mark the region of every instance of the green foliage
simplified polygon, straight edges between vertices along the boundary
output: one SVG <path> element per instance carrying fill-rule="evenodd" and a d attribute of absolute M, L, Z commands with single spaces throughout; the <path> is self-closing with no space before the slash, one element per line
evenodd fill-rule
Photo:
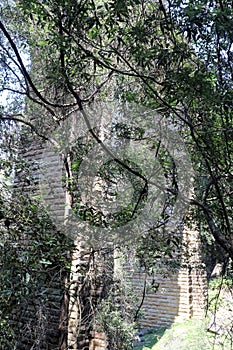
<path fill-rule="evenodd" d="M 232 276 L 227 275 L 229 276 L 224 276 L 216 278 L 213 279 L 209 281 L 208 292 L 208 311 L 211 312 L 216 313 L 220 308 L 229 306 L 231 309 L 231 301 L 226 301 L 225 294 L 231 293 L 229 294 L 231 294 L 233 286 L 233 280 Z"/>
<path fill-rule="evenodd" d="M 233 250 L 230 237 L 232 224 L 231 208 L 233 203 L 231 194 L 232 182 L 231 166 L 233 149 L 232 133 L 232 36 L 230 24 L 233 16 L 231 2 L 226 0 L 220 2 L 214 1 L 182 2 L 178 0 L 166 6 L 162 2 L 120 1 L 67 1 L 43 2 L 23 0 L 4 4 L 6 10 L 3 17 L 3 24 L 7 25 L 8 32 L 21 55 L 20 46 L 25 45 L 32 64 L 32 74 L 25 74 L 26 63 L 22 66 L 12 42 L 8 51 L 9 39 L 2 28 L 1 59 L 3 76 L 2 89 L 11 89 L 12 82 L 18 86 L 13 95 L 28 97 L 27 113 L 32 115 L 36 126 L 44 132 L 56 122 L 69 118 L 72 109 L 82 108 L 95 98 L 109 99 L 116 98 L 120 101 L 132 101 L 154 108 L 165 116 L 173 119 L 177 129 L 181 131 L 188 146 L 196 172 L 196 205 L 200 208 L 196 212 L 196 218 L 206 225 L 214 238 L 228 254 L 233 255 Z M 47 118 L 40 118 L 42 110 Z M 124 130 L 125 136 L 130 130 Z M 27 21 L 28 27 L 22 26 Z"/>
<path fill-rule="evenodd" d="M 93 99 L 135 102 L 149 107 L 174 121 L 174 127 L 182 134 L 192 158 L 195 174 L 194 204 L 197 208 L 193 216 L 199 223 L 206 243 L 216 255 L 216 248 L 212 250 L 213 240 L 221 247 L 220 255 L 233 257 L 232 230 L 232 189 L 233 185 L 232 164 L 233 147 L 232 80 L 232 23 L 233 15 L 232 2 L 228 0 L 214 1 L 210 0 L 186 1 L 176 0 L 171 2 L 130 0 L 98 1 L 57 0 L 53 1 L 21 0 L 9 1 L 3 0 L 1 4 L 0 51 L 0 92 L 11 92 L 7 105 L 0 107 L 0 130 L 2 136 L 0 169 L 8 176 L 19 166 L 14 157 L 18 136 L 15 126 L 24 123 L 44 139 L 49 139 L 48 130 L 54 130 L 63 121 L 70 118 L 77 110 L 84 110 Z M 38 204 L 21 197 L 10 209 L 3 205 L 0 210 L 0 217 L 4 226 L 2 240 L 3 253 L 1 262 L 5 270 L 2 280 L 3 309 L 16 302 L 21 295 L 25 297 L 32 287 L 38 286 L 40 277 L 36 278 L 32 272 L 36 270 L 43 280 L 43 272 L 65 263 L 65 256 L 60 249 L 64 242 L 60 235 L 57 246 L 54 228 Z M 175 248 L 181 243 L 166 233 L 166 209 L 177 200 L 176 194 L 168 198 L 161 218 L 159 234 L 157 227 L 151 228 L 142 238 L 138 252 L 141 262 L 152 272 L 154 261 L 171 259 Z M 169 186 L 179 192 L 176 170 L 169 154 L 148 137 L 148 142 L 156 150 Z M 103 227 L 103 218 L 98 211 L 91 212 L 80 206 L 80 194 L 76 183 L 69 178 L 68 188 L 77 204 L 75 210 Z M 117 133 L 125 138 L 146 137 L 146 130 L 140 129 L 131 130 L 125 125 L 116 125 Z M 78 172 L 81 159 L 90 148 L 92 139 L 87 146 L 80 147 L 80 153 L 73 161 L 72 170 L 74 174 Z M 123 169 L 110 164 L 101 172 L 104 177 L 108 171 L 113 178 L 122 174 Z M 126 206 L 116 219 L 126 223 L 133 209 Z M 29 249 L 21 250 L 18 239 L 23 234 L 30 242 Z M 143 185 L 138 178 L 134 183 L 135 199 Z M 16 289 L 11 292 L 12 280 Z M 16 122 L 13 127 L 9 120 Z M 14 259 L 17 263 L 15 270 Z"/>
<path fill-rule="evenodd" d="M 220 290 L 220 289 L 224 289 L 231 288 L 233 287 L 233 280 L 232 276 L 223 276 L 225 277 L 220 277 L 210 280 L 209 285 L 209 289 L 212 290 L 216 291 L 216 292 Z"/>
<path fill-rule="evenodd" d="M 180 267 L 181 265 L 180 257 L 177 253 L 182 250 L 182 243 L 181 239 L 172 232 L 168 232 L 160 229 L 155 228 L 151 228 L 148 233 L 139 240 L 136 250 L 136 254 L 138 259 L 141 266 L 143 266 L 148 273 L 152 274 L 156 272 L 166 273 L 170 270 L 171 271 Z M 176 259 L 173 258 L 176 253 Z"/>
<path fill-rule="evenodd" d="M 127 286 L 127 282 L 116 280 L 113 287 L 109 292 L 107 298 L 102 301 L 98 307 L 98 310 L 95 316 L 95 323 L 97 330 L 102 331 L 106 334 L 109 348 L 118 350 L 133 349 L 133 343 L 136 331 L 136 324 L 134 321 L 134 317 L 135 311 L 133 305 L 133 291 L 129 289 L 129 286 Z M 126 285 L 122 285 L 123 282 Z"/>
<path fill-rule="evenodd" d="M 14 350 L 17 348 L 15 347 L 16 341 L 16 335 L 14 332 L 14 331 L 9 323 L 9 320 L 6 318 L 2 318 L 2 316 L 0 312 L 0 331 L 1 343 L 1 347 L 5 349 L 10 349 Z"/>
<path fill-rule="evenodd" d="M 39 202 L 33 201 L 26 195 L 21 195 L 18 193 L 13 202 L 10 198 L 4 198 L 3 202 L 4 214 L 0 224 L 0 267 L 1 271 L 0 280 L 0 312 L 1 334 L 1 344 L 6 343 L 7 348 L 13 348 L 19 337 L 15 336 L 14 320 L 19 319 L 30 299 L 36 298 L 42 302 L 46 302 L 50 291 L 49 286 L 58 275 L 63 276 L 69 271 L 68 264 L 69 252 L 73 244 L 55 228 L 48 215 Z"/>
<path fill-rule="evenodd" d="M 119 194 L 115 185 L 120 181 L 128 181 L 132 187 L 133 195 L 129 198 L 123 198 L 122 203 L 121 210 L 114 213 L 110 213 L 104 214 L 99 208 L 86 203 L 82 201 L 78 180 L 80 165 L 87 152 L 92 150 L 93 144 L 90 142 L 85 144 L 83 139 L 79 139 L 71 151 L 70 157 L 71 159 L 71 167 L 72 175 L 69 180 L 68 189 L 73 198 L 73 202 L 72 207 L 76 215 L 82 220 L 90 223 L 95 226 L 102 227 L 110 227 L 112 228 L 122 226 L 135 218 L 143 207 L 147 196 L 147 187 L 144 180 L 136 176 L 123 166 L 111 159 L 100 166 L 96 175 L 98 179 L 98 183 L 102 191 L 102 197 L 107 198 L 109 191 L 111 194 L 111 200 L 118 199 Z M 127 167 L 142 175 L 142 171 L 136 163 L 127 159 L 121 159 Z M 134 138 L 138 133 L 142 134 L 143 130 L 137 129 L 133 134 Z M 122 133 L 122 128 L 118 124 L 117 131 Z M 132 135 L 131 130 L 127 130 L 127 135 Z M 124 135 L 126 132 L 124 129 Z"/>
<path fill-rule="evenodd" d="M 100 306 L 100 310 L 96 316 L 96 320 L 97 324 L 101 331 L 104 331 L 107 336 L 108 343 L 111 348 L 118 350 L 133 349 L 133 342 L 135 331 L 133 323 L 128 321 L 123 318 L 121 311 L 115 309 L 114 304 L 112 300 L 104 300 Z"/>

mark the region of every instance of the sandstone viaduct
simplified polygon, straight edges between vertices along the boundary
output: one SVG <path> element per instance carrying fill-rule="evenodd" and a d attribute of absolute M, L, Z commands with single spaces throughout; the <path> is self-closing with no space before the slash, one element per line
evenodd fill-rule
<path fill-rule="evenodd" d="M 159 286 L 158 291 L 149 290 L 145 298 L 143 306 L 145 315 L 141 322 L 141 327 L 159 327 L 168 325 L 175 321 L 181 321 L 193 317 L 200 318 L 204 316 L 206 300 L 206 274 L 201 259 L 198 235 L 197 229 L 184 229 L 176 234 L 182 235 L 186 251 L 182 266 L 166 276 L 159 274 L 153 277 L 153 282 Z M 46 305 L 40 305 L 39 301 L 33 303 L 24 313 L 20 322 L 28 325 L 24 334 L 19 335 L 19 349 L 27 350 L 32 349 L 40 350 L 53 349 L 66 349 L 58 346 L 58 341 L 61 331 L 61 287 L 63 280 L 48 286 L 50 295 Z M 50 190 L 43 194 L 43 198 L 49 209 L 51 217 L 59 224 L 64 221 L 66 197 L 67 197 L 60 175 L 64 164 L 58 154 L 51 149 L 45 151 L 44 143 L 35 138 L 24 152 L 24 158 L 29 161 L 31 173 L 34 183 L 31 187 L 29 186 L 27 190 L 32 192 L 39 191 L 39 170 L 41 162 L 46 158 L 47 166 L 46 170 L 51 186 Z M 93 334 L 93 339 L 83 339 L 78 332 L 79 316 L 79 306 L 77 302 L 78 278 L 77 267 L 85 263 L 86 249 L 80 242 L 76 242 L 76 248 L 72 254 L 72 274 L 69 293 L 68 320 L 65 331 L 68 327 L 67 349 L 90 349 L 103 350 L 107 348 L 104 336 L 99 333 Z M 145 278 L 144 272 L 129 263 L 127 268 L 131 277 L 134 288 L 141 297 Z M 35 329 L 39 323 L 43 329 L 43 338 L 37 346 L 31 347 L 37 339 Z"/>

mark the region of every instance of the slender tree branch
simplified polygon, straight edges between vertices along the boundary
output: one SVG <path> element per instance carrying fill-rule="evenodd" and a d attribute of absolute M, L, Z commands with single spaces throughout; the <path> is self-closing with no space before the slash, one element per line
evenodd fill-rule
<path fill-rule="evenodd" d="M 222 232 L 217 226 L 214 220 L 210 210 L 208 206 L 196 200 L 193 199 L 189 202 L 192 204 L 197 206 L 201 208 L 204 214 L 210 230 L 217 243 L 219 243 L 220 246 L 224 248 L 225 251 L 229 253 L 230 256 L 233 260 L 233 247 L 231 243 L 222 233 Z"/>
<path fill-rule="evenodd" d="M 223 199 L 219 185 L 218 181 L 218 177 L 216 176 L 212 170 L 211 166 L 209 163 L 208 158 L 204 150 L 200 145 L 197 137 L 196 136 L 195 131 L 192 125 L 190 118 L 187 114 L 186 116 L 188 120 L 189 119 L 190 120 L 189 123 L 191 136 L 193 140 L 196 145 L 197 149 L 201 155 L 206 165 L 208 172 L 210 175 L 217 193 L 218 198 L 223 211 L 223 213 L 227 227 L 229 233 L 231 233 L 231 227 L 227 211 L 226 206 Z"/>
<path fill-rule="evenodd" d="M 40 100 L 46 105 L 53 107 L 69 107 L 74 105 L 72 104 L 62 105 L 54 103 L 48 100 L 43 96 L 41 94 L 34 84 L 29 73 L 28 72 L 23 62 L 19 52 L 16 45 L 11 36 L 1 21 L 0 22 L 0 29 L 3 33 L 9 42 L 18 61 L 23 75 L 25 79 L 29 84 L 33 91 Z M 51 109 L 50 113 L 55 116 L 55 114 Z"/>
<path fill-rule="evenodd" d="M 139 313 L 143 305 L 145 299 L 146 293 L 147 280 L 147 276 L 145 273 L 145 276 L 142 295 L 141 301 L 136 311 L 134 318 L 134 322 L 136 322 L 138 318 Z"/>
<path fill-rule="evenodd" d="M 44 140 L 47 141 L 48 141 L 57 147 L 58 145 L 56 141 L 43 134 L 40 133 L 34 125 L 30 122 L 23 119 L 21 119 L 25 117 L 21 114 L 7 115 L 1 115 L 0 113 L 0 122 L 3 121 L 3 122 L 7 121 L 11 121 L 24 124 L 26 126 L 30 127 L 31 130 Z"/>

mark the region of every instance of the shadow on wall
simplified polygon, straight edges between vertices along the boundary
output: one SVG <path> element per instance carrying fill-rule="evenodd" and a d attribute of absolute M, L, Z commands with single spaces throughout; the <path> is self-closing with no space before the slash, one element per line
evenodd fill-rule
<path fill-rule="evenodd" d="M 143 301 L 142 308 L 142 317 L 140 322 L 141 328 L 156 328 L 165 327 L 175 322 L 180 322 L 192 318 L 204 319 L 207 299 L 207 283 L 205 267 L 202 263 L 201 258 L 201 253 L 199 247 L 198 231 L 185 228 L 181 232 L 183 251 L 180 257 L 180 267 L 170 269 L 168 268 L 159 271 L 151 276 L 147 276 L 142 269 L 128 265 L 129 276 L 132 280 L 134 289 L 139 298 L 139 306 Z M 177 255 L 177 262 L 179 258 Z"/>

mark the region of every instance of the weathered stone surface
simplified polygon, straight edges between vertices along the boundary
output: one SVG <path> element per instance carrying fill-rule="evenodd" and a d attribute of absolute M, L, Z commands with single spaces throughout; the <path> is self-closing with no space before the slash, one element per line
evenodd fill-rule
<path fill-rule="evenodd" d="M 197 230 L 185 229 L 177 233 L 183 237 L 183 243 L 186 248 L 184 261 L 182 262 L 184 266 L 164 276 L 159 274 L 152 277 L 147 277 L 148 282 L 153 279 L 159 286 L 158 291 L 149 290 L 146 294 L 143 306 L 144 316 L 140 324 L 144 327 L 158 327 L 168 325 L 176 321 L 181 321 L 192 317 L 203 318 L 206 299 L 206 276 L 204 268 L 201 263 L 198 234 Z M 26 188 L 33 193 L 42 191 L 42 197 L 54 222 L 59 226 L 63 224 L 69 205 L 69 199 L 64 188 L 64 184 L 60 176 L 63 165 L 60 156 L 51 151 L 46 151 L 41 144 L 34 142 L 24 156 L 31 165 L 31 175 L 35 182 Z M 68 349 L 79 349 L 102 350 L 107 349 L 107 339 L 103 334 L 95 332 L 92 336 L 93 339 L 85 338 L 85 335 L 80 334 L 80 304 L 81 282 L 83 277 L 80 268 L 85 268 L 91 253 L 83 242 L 77 240 L 75 249 L 72 254 L 72 264 L 70 280 L 67 334 Z M 43 324 L 43 332 L 39 350 L 57 349 L 59 336 L 61 297 L 61 281 L 49 287 L 48 294 L 50 303 L 43 305 L 42 319 L 46 320 Z M 35 335 L 35 329 L 39 324 L 39 308 L 33 309 L 31 305 L 19 321 L 19 324 L 24 325 L 30 328 L 30 332 L 25 331 L 19 349 L 29 350 Z M 135 290 L 141 299 L 145 275 L 141 270 L 134 266 L 129 272 Z M 100 295 L 102 288 L 101 282 L 97 288 L 90 287 L 89 296 Z M 40 301 L 35 299 L 34 303 L 40 307 Z M 101 265 L 99 270 L 103 269 L 104 263 L 100 259 Z M 42 174 L 38 169 L 41 163 Z M 180 253 L 177 253 L 177 258 L 180 258 Z M 40 176 L 44 176 L 43 181 Z"/>

